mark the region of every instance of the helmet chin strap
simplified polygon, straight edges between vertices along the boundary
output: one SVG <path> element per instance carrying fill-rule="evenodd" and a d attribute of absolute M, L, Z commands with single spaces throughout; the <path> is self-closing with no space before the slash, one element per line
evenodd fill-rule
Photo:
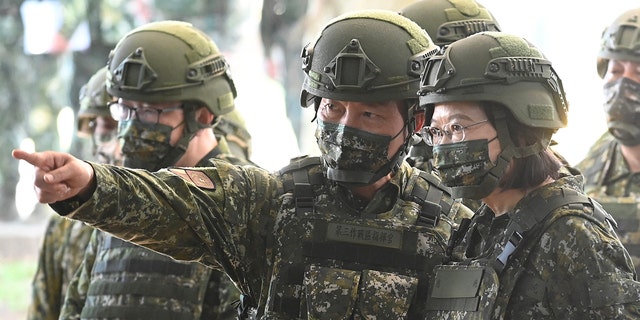
<path fill-rule="evenodd" d="M 185 103 L 183 104 L 184 116 L 184 122 L 183 133 L 181 137 L 165 156 L 160 161 L 158 170 L 164 168 L 174 166 L 183 155 L 185 154 L 190 142 L 199 130 L 210 126 L 201 124 L 197 121 L 195 114 L 197 109 L 192 106 Z"/>

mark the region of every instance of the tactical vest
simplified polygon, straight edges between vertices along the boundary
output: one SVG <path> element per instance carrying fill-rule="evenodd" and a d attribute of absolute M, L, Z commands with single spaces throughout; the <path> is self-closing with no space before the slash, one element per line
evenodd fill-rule
<path fill-rule="evenodd" d="M 535 207 L 527 207 L 509 221 L 499 246 L 482 257 L 460 262 L 437 266 L 430 290 L 427 306 L 428 311 L 426 319 L 463 319 L 468 320 L 503 319 L 513 290 L 523 270 L 532 248 L 538 243 L 541 236 L 555 221 L 564 216 L 573 215 L 582 217 L 602 226 L 608 223 L 615 226 L 615 221 L 599 204 L 586 196 L 571 189 L 563 189 L 561 194 L 547 199 L 540 198 Z M 531 294 L 538 296 L 542 302 L 545 292 L 545 285 L 540 279 L 539 283 L 531 283 Z M 570 212 L 555 210 L 566 205 L 573 206 L 577 209 Z M 586 214 L 582 206 L 593 207 L 593 215 Z"/>
<path fill-rule="evenodd" d="M 98 249 L 95 263 L 91 273 L 92 280 L 81 316 L 82 319 L 118 318 L 125 319 L 199 319 L 202 312 L 202 304 L 211 270 L 195 263 L 180 262 L 109 235 L 105 235 Z"/>
<path fill-rule="evenodd" d="M 97 253 L 96 260 L 91 273 L 92 281 L 82 313 L 81 319 L 115 318 L 126 319 L 199 319 L 202 312 L 202 303 L 211 270 L 197 264 L 180 262 L 109 235 L 105 234 Z"/>
<path fill-rule="evenodd" d="M 414 170 L 396 202 L 385 218 L 358 218 L 319 204 L 324 196 L 318 193 L 320 187 L 326 183 L 323 170 L 312 171 L 311 168 L 320 166 L 320 158 L 305 158 L 291 163 L 281 174 L 290 173 L 293 179 L 284 179 L 285 194 L 282 207 L 277 218 L 275 242 L 275 261 L 264 319 L 351 319 L 355 317 L 386 319 L 417 319 L 423 316 L 428 284 L 432 268 L 436 265 L 444 263 L 448 253 L 450 235 L 452 231 L 449 219 L 452 204 L 442 200 L 446 189 L 437 180 L 419 170 Z M 415 217 L 402 222 L 396 217 Z"/>

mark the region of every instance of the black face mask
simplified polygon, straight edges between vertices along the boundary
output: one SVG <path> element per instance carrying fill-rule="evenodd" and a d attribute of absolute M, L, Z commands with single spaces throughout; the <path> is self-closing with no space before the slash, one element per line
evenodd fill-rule
<path fill-rule="evenodd" d="M 627 78 L 621 78 L 613 82 L 606 84 L 603 89 L 605 98 L 604 108 L 609 117 L 608 126 L 609 132 L 622 144 L 628 146 L 640 145 L 640 83 Z"/>
<path fill-rule="evenodd" d="M 318 119 L 318 124 L 316 132 L 316 139 L 324 161 L 328 168 L 327 174 L 329 179 L 336 181 L 354 185 L 365 185 L 373 183 L 391 171 L 391 161 L 388 156 L 389 143 L 405 129 L 405 125 L 395 137 L 375 134 L 355 128 L 333 123 L 324 122 Z"/>
<path fill-rule="evenodd" d="M 151 171 L 155 171 L 162 168 L 162 162 L 165 157 L 175 149 L 170 143 L 171 134 L 173 130 L 180 126 L 173 127 L 161 124 L 153 124 L 143 123 L 137 120 L 126 120 L 119 122 L 119 136 L 122 146 L 122 153 L 124 157 L 123 165 L 130 168 L 145 169 Z"/>

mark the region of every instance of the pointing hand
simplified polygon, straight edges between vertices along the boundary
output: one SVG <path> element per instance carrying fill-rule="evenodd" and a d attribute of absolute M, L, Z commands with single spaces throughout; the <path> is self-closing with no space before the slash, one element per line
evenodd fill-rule
<path fill-rule="evenodd" d="M 52 203 L 78 196 L 82 199 L 88 199 L 92 193 L 95 187 L 95 182 L 93 169 L 91 165 L 70 155 L 71 154 L 50 151 L 30 153 L 19 149 L 12 150 L 12 155 L 15 159 L 27 161 L 36 168 L 34 186 L 39 202 L 44 203 Z"/>

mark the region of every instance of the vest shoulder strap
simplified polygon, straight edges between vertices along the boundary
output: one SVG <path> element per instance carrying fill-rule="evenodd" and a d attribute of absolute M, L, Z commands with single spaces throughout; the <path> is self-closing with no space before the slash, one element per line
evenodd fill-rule
<path fill-rule="evenodd" d="M 496 305 L 502 305 L 502 308 L 495 307 L 494 310 L 500 310 L 505 311 L 508 301 L 521 273 L 522 269 L 528 258 L 528 253 L 538 242 L 544 231 L 560 218 L 572 215 L 582 217 L 600 225 L 608 223 L 615 227 L 615 220 L 596 202 L 587 196 L 572 189 L 563 188 L 560 193 L 553 197 L 544 199 L 540 196 L 536 202 L 541 205 L 535 207 L 529 206 L 507 226 L 507 235 L 509 239 L 503 249 L 494 262 L 494 267 L 499 274 L 503 271 L 509 274 L 502 274 L 500 279 L 509 279 L 509 281 L 501 283 Z M 588 214 L 583 210 L 572 210 L 568 212 L 558 212 L 557 209 L 566 205 L 583 207 L 588 206 L 593 207 L 593 214 Z M 544 283 L 530 283 L 531 295 L 544 295 Z M 517 254 L 513 259 L 508 260 L 517 249 Z M 542 228 L 533 229 L 537 224 L 543 224 Z M 499 315 L 494 314 L 494 318 L 502 318 L 505 314 Z M 505 269 L 507 262 L 511 262 L 509 267 Z M 526 241 L 521 240 L 526 233 Z"/>
<path fill-rule="evenodd" d="M 311 172 L 310 169 L 321 165 L 321 158 L 317 157 L 311 157 L 305 156 L 292 159 L 289 165 L 278 171 L 283 180 L 284 193 L 293 193 L 295 201 L 296 213 L 307 212 L 313 210 L 313 200 L 314 196 L 313 185 L 320 185 L 324 183 L 324 175 L 321 170 L 314 173 Z"/>
<path fill-rule="evenodd" d="M 414 185 L 409 185 L 404 189 L 411 191 L 402 193 L 404 200 L 417 203 L 421 208 L 417 223 L 419 225 L 432 227 L 437 225 L 440 214 L 449 215 L 452 205 L 450 194 L 450 189 L 443 185 L 439 179 L 429 173 L 419 170 L 418 179 L 410 179 L 410 181 L 414 181 Z M 426 183 L 418 183 L 421 180 Z M 414 168 L 412 170 L 418 170 Z M 446 201 L 448 199 L 451 201 Z"/>

